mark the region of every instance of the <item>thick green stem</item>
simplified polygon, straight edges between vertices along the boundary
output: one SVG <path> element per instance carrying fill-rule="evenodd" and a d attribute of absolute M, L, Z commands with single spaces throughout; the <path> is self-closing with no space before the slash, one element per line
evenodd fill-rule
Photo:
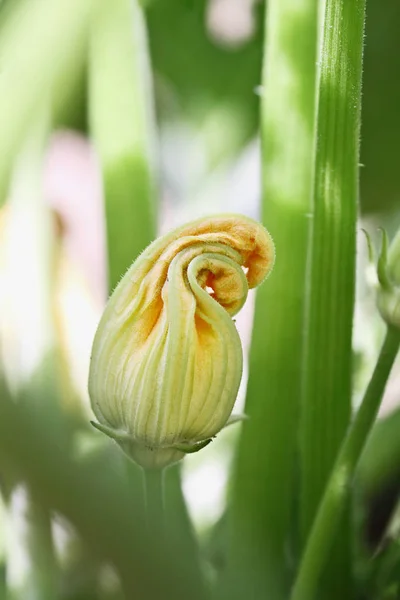
<path fill-rule="evenodd" d="M 164 527 L 164 469 L 143 469 L 145 496 L 145 504 L 148 529 L 151 534 L 157 536 L 163 535 Z"/>
<path fill-rule="evenodd" d="M 318 105 L 317 140 L 315 165 L 314 205 L 310 247 L 306 314 L 307 318 L 303 384 L 299 431 L 300 447 L 300 535 L 303 547 L 306 542 L 339 448 L 347 429 L 351 414 L 352 324 L 355 294 L 356 221 L 357 217 L 362 57 L 365 0 L 326 0 L 325 10 Z M 353 598 L 351 571 L 349 514 L 345 512 L 323 581 L 324 598 L 335 600 L 340 595 L 344 600 Z"/>
<path fill-rule="evenodd" d="M 293 524 L 292 513 L 295 453 L 299 390 L 301 386 L 302 356 L 301 342 L 304 330 L 304 303 L 306 283 L 306 259 L 312 192 L 315 122 L 315 90 L 318 26 L 318 0 L 297 0 L 295 11 L 293 0 L 269 0 L 266 14 L 266 37 L 263 66 L 261 116 L 263 185 L 262 220 L 275 239 L 277 257 L 270 281 L 257 292 L 254 330 L 250 359 L 246 411 L 251 418 L 244 424 L 238 452 L 230 517 L 231 540 L 229 546 L 228 580 L 224 592 L 228 598 L 267 597 L 277 600 L 287 598 L 290 583 L 287 557 Z"/>
<path fill-rule="evenodd" d="M 307 543 L 291 598 L 291 600 L 312 600 L 315 596 L 318 580 L 329 552 L 342 514 L 346 506 L 349 490 L 358 461 L 377 414 L 386 384 L 388 379 L 400 345 L 400 331 L 392 329 L 388 329 L 375 369 L 361 405 L 346 437 L 331 475 Z"/>

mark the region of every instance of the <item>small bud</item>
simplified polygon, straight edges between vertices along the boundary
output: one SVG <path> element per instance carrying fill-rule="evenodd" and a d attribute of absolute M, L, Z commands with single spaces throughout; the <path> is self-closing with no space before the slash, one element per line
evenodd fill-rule
<path fill-rule="evenodd" d="M 382 229 L 382 239 L 381 248 L 377 263 L 376 277 L 377 299 L 377 306 L 384 321 L 390 326 L 396 328 L 400 328 L 400 230 L 397 234 L 389 247 L 388 237 L 386 231 Z M 370 263 L 373 259 L 373 252 L 371 240 L 368 234 L 366 233 L 369 250 Z"/>
<path fill-rule="evenodd" d="M 99 422 L 96 427 L 117 441 L 130 457 L 144 467 L 162 467 L 177 461 L 187 453 L 202 449 L 227 424 L 237 395 L 242 373 L 242 351 L 240 339 L 232 319 L 245 302 L 249 288 L 258 286 L 271 270 L 274 262 L 274 246 L 268 231 L 258 223 L 242 215 L 222 215 L 194 221 L 154 241 L 131 266 L 112 294 L 103 314 L 94 339 L 89 378 L 89 392 L 93 410 Z"/>

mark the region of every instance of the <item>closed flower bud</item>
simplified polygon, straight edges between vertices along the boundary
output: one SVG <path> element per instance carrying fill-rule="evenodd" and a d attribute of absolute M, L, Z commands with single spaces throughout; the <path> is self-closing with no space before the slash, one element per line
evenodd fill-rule
<path fill-rule="evenodd" d="M 222 215 L 195 221 L 155 240 L 131 266 L 112 294 L 100 322 L 93 344 L 89 380 L 89 391 L 93 410 L 99 422 L 96 426 L 116 440 L 129 456 L 144 467 L 163 467 L 206 445 L 227 423 L 237 395 L 242 373 L 242 351 L 240 339 L 232 318 L 243 306 L 249 289 L 260 284 L 272 268 L 274 260 L 274 247 L 270 235 L 259 223 L 240 215 Z"/>
<path fill-rule="evenodd" d="M 388 241 L 385 231 L 383 233 L 382 251 L 378 263 L 378 275 L 379 285 L 377 297 L 377 302 L 382 318 L 386 321 L 389 326 L 400 329 L 400 233 L 399 231 L 388 248 Z"/>
<path fill-rule="evenodd" d="M 388 238 L 386 232 L 382 229 L 382 242 L 380 254 L 377 264 L 376 275 L 373 279 L 377 292 L 377 305 L 383 319 L 389 327 L 400 329 L 400 230 L 396 235 L 389 247 Z M 370 236 L 365 232 L 367 238 L 370 264 L 374 265 L 374 251 Z"/>

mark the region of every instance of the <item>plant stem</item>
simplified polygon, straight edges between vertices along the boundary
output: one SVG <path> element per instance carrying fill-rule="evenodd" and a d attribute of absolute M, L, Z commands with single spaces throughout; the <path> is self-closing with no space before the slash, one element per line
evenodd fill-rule
<path fill-rule="evenodd" d="M 400 346 L 400 331 L 389 328 L 387 332 L 376 366 L 360 407 L 352 424 L 343 444 L 331 475 L 308 540 L 292 595 L 290 600 L 312 600 L 315 594 L 319 577 L 325 562 L 348 497 L 349 489 L 359 459 L 377 414 L 388 378 Z"/>
<path fill-rule="evenodd" d="M 89 61 L 89 118 L 91 131 L 102 169 L 107 232 L 109 293 L 111 292 L 137 256 L 154 239 L 156 230 L 155 207 L 155 181 L 152 156 L 154 129 L 153 106 L 150 83 L 151 75 L 147 48 L 146 29 L 143 11 L 138 0 L 100 0 L 94 15 L 91 31 Z"/>
<path fill-rule="evenodd" d="M 200 561 L 201 551 L 199 547 L 199 542 L 186 505 L 181 483 L 182 479 L 181 471 L 183 465 L 179 463 L 165 469 L 164 478 L 164 493 L 165 515 L 164 526 L 165 538 L 170 546 L 176 544 L 175 557 L 179 566 L 195 584 L 197 589 L 203 593 L 203 596 L 207 596 L 206 590 L 207 584 L 204 579 L 203 563 Z"/>
<path fill-rule="evenodd" d="M 306 543 L 332 468 L 349 424 L 351 413 L 352 327 L 355 293 L 356 222 L 357 218 L 362 58 L 365 0 L 326 0 L 325 10 L 318 105 L 317 140 L 315 162 L 314 201 L 307 281 L 306 331 L 303 384 L 299 431 L 300 449 L 300 534 L 302 546 Z M 351 569 L 349 512 L 345 512 L 329 562 L 326 566 L 323 583 L 325 600 L 335 600 L 340 595 L 343 600 L 353 598 Z"/>
<path fill-rule="evenodd" d="M 238 452 L 229 522 L 231 537 L 229 545 L 227 577 L 223 592 L 229 600 L 246 597 L 270 597 L 276 600 L 287 598 L 290 586 L 287 550 L 293 524 L 292 513 L 295 453 L 299 390 L 301 386 L 302 356 L 301 341 L 304 329 L 304 304 L 306 281 L 306 255 L 312 195 L 315 123 L 315 97 L 318 21 L 318 0 L 297 0 L 295 11 L 293 0 L 271 0 L 267 3 L 262 82 L 261 119 L 263 187 L 262 220 L 273 236 L 277 251 L 277 261 L 270 279 L 257 293 L 252 345 L 250 356 L 246 412 L 252 418 L 244 425 Z"/>
<path fill-rule="evenodd" d="M 151 534 L 158 536 L 163 535 L 164 527 L 164 469 L 143 469 L 145 496 L 145 504 L 148 529 Z"/>

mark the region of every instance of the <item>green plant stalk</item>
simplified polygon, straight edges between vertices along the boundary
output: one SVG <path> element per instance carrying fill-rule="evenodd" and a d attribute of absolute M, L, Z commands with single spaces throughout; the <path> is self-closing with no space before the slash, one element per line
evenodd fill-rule
<path fill-rule="evenodd" d="M 89 16 L 95 0 L 84 1 L 78 0 L 37 0 L 34 4 L 28 0 L 17 0 L 4 6 L 0 14 L 0 52 L 2 63 L 8 67 L 1 70 L 0 81 L 0 103 L 1 125 L 0 148 L 0 204 L 4 201 L 13 161 L 27 132 L 41 107 L 43 93 L 51 93 L 55 108 L 64 104 L 64 88 L 69 82 L 59 76 L 61 72 L 68 71 L 70 65 L 80 60 L 83 50 Z"/>
<path fill-rule="evenodd" d="M 151 535 L 159 538 L 164 535 L 165 507 L 164 506 L 164 480 L 165 474 L 164 469 L 143 469 L 146 514 L 148 530 Z"/>
<path fill-rule="evenodd" d="M 385 387 L 400 346 L 400 331 L 389 328 L 386 335 L 375 369 L 359 409 L 344 441 L 328 483 L 307 543 L 291 598 L 291 600 L 312 600 L 315 596 L 320 575 L 333 541 L 343 512 L 346 506 L 350 487 L 360 456 L 377 415 Z"/>
<path fill-rule="evenodd" d="M 204 560 L 204 554 L 200 550 L 196 532 L 190 518 L 183 493 L 181 483 L 182 462 L 165 469 L 164 479 L 165 491 L 165 536 L 169 543 L 175 544 L 179 552 L 176 556 L 180 569 L 184 570 L 190 580 L 194 582 L 197 588 L 206 596 L 206 586 L 203 569 L 204 561 L 200 559 L 200 552 Z"/>
<path fill-rule="evenodd" d="M 156 231 L 155 212 L 155 185 L 151 151 L 153 133 L 152 112 L 152 99 L 150 91 L 150 70 L 143 12 L 137 0 L 116 0 L 111 3 L 105 0 L 101 0 L 93 18 L 90 40 L 89 81 L 89 118 L 91 131 L 102 168 L 107 231 L 109 292 L 113 290 L 127 269 L 142 250 L 154 239 Z"/>
<path fill-rule="evenodd" d="M 359 144 L 363 36 L 365 12 L 365 0 L 326 0 L 320 73 L 315 171 L 314 206 L 308 276 L 309 285 L 306 310 L 307 320 L 302 401 L 300 425 L 300 476 L 301 480 L 300 531 L 303 546 L 306 541 L 328 478 L 349 423 L 351 408 L 352 327 L 355 290 L 355 248 L 358 190 Z M 344 520 L 339 529 L 336 547 L 332 552 L 324 581 L 324 599 L 353 598 L 351 583 L 348 515 L 344 515 Z"/>
<path fill-rule="evenodd" d="M 304 328 L 304 304 L 306 280 L 306 253 L 311 205 L 314 151 L 315 91 L 318 21 L 318 0 L 300 0 L 293 11 L 293 0 L 269 0 L 266 17 L 266 36 L 262 82 L 261 119 L 262 151 L 262 220 L 274 238 L 277 254 L 276 265 L 268 283 L 257 292 L 254 328 L 250 359 L 246 411 L 250 418 L 244 425 L 239 445 L 233 484 L 232 506 L 228 524 L 230 535 L 227 577 L 223 583 L 224 593 L 230 598 L 256 597 L 287 598 L 289 583 L 287 550 L 292 531 L 292 513 L 295 447 L 302 360 L 301 340 Z"/>

